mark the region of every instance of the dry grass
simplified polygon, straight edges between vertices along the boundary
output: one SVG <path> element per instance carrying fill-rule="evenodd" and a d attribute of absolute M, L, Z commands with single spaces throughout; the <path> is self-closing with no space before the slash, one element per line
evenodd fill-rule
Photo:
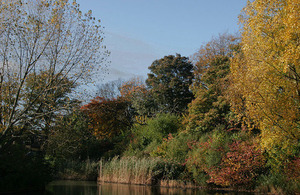
<path fill-rule="evenodd" d="M 180 180 L 176 180 L 172 178 L 170 172 L 174 171 L 171 166 L 168 167 L 165 162 L 158 158 L 144 158 L 130 157 L 126 157 L 120 158 L 116 157 L 111 160 L 107 162 L 101 160 L 99 163 L 100 167 L 99 172 L 98 182 L 122 183 L 127 184 L 152 185 L 156 185 L 164 187 L 173 188 L 196 188 L 195 184 L 191 182 L 185 182 Z"/>
<path fill-rule="evenodd" d="M 108 162 L 100 161 L 100 165 L 98 181 L 101 182 L 127 183 L 132 184 L 141 184 L 152 185 L 152 179 L 155 174 L 154 169 L 159 161 L 159 159 L 147 158 L 124 157 L 120 159 L 118 157 L 114 157 L 111 161 Z"/>

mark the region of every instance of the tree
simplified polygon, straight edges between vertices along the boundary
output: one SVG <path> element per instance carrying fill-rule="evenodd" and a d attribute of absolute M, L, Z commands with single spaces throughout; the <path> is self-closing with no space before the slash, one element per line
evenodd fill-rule
<path fill-rule="evenodd" d="M 275 161 L 274 166 L 281 166 L 290 156 L 299 155 L 299 152 L 295 152 L 300 139 L 300 86 L 300 66 L 299 61 L 300 51 L 299 47 L 300 37 L 300 32 L 299 28 L 300 24 L 300 10 L 299 1 L 295 0 L 279 0 L 273 1 L 257 0 L 253 2 L 248 2 L 240 19 L 243 26 L 242 33 L 242 52 L 236 56 L 231 65 L 232 79 L 233 83 L 232 88 L 239 92 L 240 96 L 233 96 L 232 100 L 236 112 L 245 112 L 247 117 L 253 121 L 261 130 L 261 145 Z"/>
<path fill-rule="evenodd" d="M 132 116 L 130 107 L 130 103 L 121 97 L 114 99 L 107 99 L 100 97 L 96 97 L 95 99 L 91 100 L 91 102 L 83 106 L 82 106 L 81 110 L 88 115 L 91 120 L 91 127 L 90 127 L 93 131 L 94 135 L 100 139 L 109 139 L 119 135 L 124 132 L 127 128 L 131 126 L 132 122 Z"/>
<path fill-rule="evenodd" d="M 194 54 L 194 60 L 195 65 L 194 76 L 194 81 L 192 85 L 192 90 L 194 94 L 195 98 L 189 105 L 189 114 L 185 121 L 189 130 L 195 133 L 199 133 L 201 134 L 213 130 L 219 125 L 224 125 L 224 128 L 229 125 L 230 108 L 230 104 L 226 97 L 226 92 L 228 88 L 228 78 L 230 63 L 230 58 L 238 47 L 239 38 L 237 36 L 226 34 L 222 34 L 208 42 L 206 45 L 202 46 L 198 52 Z"/>
<path fill-rule="evenodd" d="M 27 117 L 28 117 L 27 123 L 23 124 L 21 123 L 23 129 L 28 128 L 35 130 L 43 130 L 45 134 L 48 134 L 52 127 L 54 126 L 57 119 L 62 113 L 58 112 L 53 112 L 53 110 L 57 111 L 58 109 L 63 110 L 62 108 L 66 108 L 72 105 L 75 109 L 75 104 L 78 104 L 78 101 L 69 99 L 68 95 L 75 87 L 75 83 L 67 78 L 59 78 L 63 76 L 57 75 L 58 81 L 51 81 L 59 83 L 54 83 L 55 87 L 52 89 L 48 89 L 47 96 L 39 96 L 43 87 L 49 83 L 48 77 L 48 73 L 42 70 L 39 74 L 33 73 L 29 75 L 27 79 L 25 84 L 24 103 L 25 107 L 28 107 Z M 36 102 L 30 106 L 28 104 L 32 104 L 32 100 Z"/>
<path fill-rule="evenodd" d="M 96 151 L 92 148 L 99 144 L 96 139 L 92 132 L 92 129 L 89 128 L 90 122 L 87 116 L 78 109 L 76 109 L 63 116 L 61 116 L 61 120 L 58 121 L 51 132 L 47 140 L 46 149 L 46 153 L 50 156 L 59 161 L 60 160 L 70 159 L 79 160 L 77 159 L 84 160 L 88 158 L 92 159 L 99 157 L 99 147 Z"/>
<path fill-rule="evenodd" d="M 131 133 L 129 130 L 133 123 L 134 113 L 131 107 L 131 103 L 123 97 L 119 97 L 111 99 L 106 99 L 102 97 L 96 97 L 95 99 L 91 100 L 91 102 L 81 107 L 82 112 L 86 114 L 90 120 L 90 124 L 89 127 L 92 133 L 96 138 L 99 144 L 97 148 L 98 156 L 100 153 L 102 157 L 110 158 L 116 155 L 120 155 L 126 148 L 127 144 L 129 144 L 129 137 Z"/>
<path fill-rule="evenodd" d="M 120 89 L 123 84 L 125 81 L 121 79 L 119 79 L 117 80 L 109 81 L 109 82 L 102 84 L 101 84 L 97 86 L 97 90 L 96 95 L 103 98 L 107 99 L 118 98 L 116 97 L 120 96 Z"/>
<path fill-rule="evenodd" d="M 108 100 L 116 99 L 120 97 L 121 97 L 127 100 L 126 101 L 130 102 L 130 106 L 134 109 L 135 115 L 139 115 L 139 119 L 141 117 L 147 117 L 151 112 L 153 104 L 151 100 L 151 97 L 148 89 L 146 88 L 144 80 L 138 77 L 133 77 L 132 79 L 126 80 L 119 79 L 102 84 L 97 86 L 97 93 L 96 93 L 98 96 Z"/>
<path fill-rule="evenodd" d="M 140 92 L 143 93 L 145 92 L 146 88 L 144 83 L 142 79 L 138 78 L 131 78 L 131 79 L 127 81 L 122 83 L 121 87 L 119 88 L 121 96 L 127 99 L 127 100 L 131 100 L 135 95 L 135 94 Z"/>
<path fill-rule="evenodd" d="M 170 55 L 158 60 L 154 61 L 148 69 L 152 72 L 148 74 L 148 78 L 146 81 L 146 83 L 154 100 L 154 102 L 157 106 L 157 111 L 162 112 L 181 113 L 187 108 L 187 104 L 190 103 L 193 98 L 193 95 L 189 88 L 192 82 L 193 76 L 193 65 L 189 61 L 187 57 L 183 57 L 179 54 L 175 55 L 177 56 Z"/>
<path fill-rule="evenodd" d="M 137 121 L 135 122 L 143 123 L 146 121 L 145 120 L 150 113 L 152 113 L 154 104 L 153 101 L 152 97 L 150 92 L 145 85 L 144 81 L 138 78 L 132 78 L 132 79 L 125 82 L 123 84 L 120 88 L 120 90 L 121 96 L 131 103 L 131 107 L 134 109 L 136 117 L 140 119 L 135 120 Z"/>
<path fill-rule="evenodd" d="M 52 106 L 45 112 L 39 109 L 50 102 L 53 95 L 62 92 L 66 95 L 70 88 L 69 87 L 88 79 L 88 77 L 91 72 L 95 73 L 96 69 L 104 61 L 107 54 L 102 43 L 102 28 L 92 15 L 91 11 L 83 15 L 78 6 L 75 2 L 71 3 L 67 0 L 43 0 L 39 1 L 27 0 L 22 0 L 18 1 L 1 1 L 0 10 L 0 15 L 1 19 L 0 26 L 0 57 L 1 61 L 0 70 L 0 123 L 1 141 L 7 143 L 12 142 L 12 137 L 16 137 L 16 133 L 21 134 L 25 130 L 24 126 L 30 126 L 32 121 L 51 116 L 51 114 L 59 112 L 67 107 L 61 106 Z M 52 101 L 55 105 L 58 101 Z"/>

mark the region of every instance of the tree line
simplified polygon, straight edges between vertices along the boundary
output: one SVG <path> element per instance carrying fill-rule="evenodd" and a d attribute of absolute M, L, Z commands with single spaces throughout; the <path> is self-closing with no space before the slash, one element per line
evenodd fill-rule
<path fill-rule="evenodd" d="M 193 182 L 201 186 L 241 188 L 292 193 L 299 191 L 300 175 L 299 140 L 300 136 L 299 125 L 299 66 L 299 19 L 300 6 L 296 0 L 278 0 L 274 1 L 258 0 L 248 3 L 240 15 L 241 34 L 235 35 L 225 33 L 211 39 L 189 58 L 179 54 L 166 56 L 153 62 L 149 67 L 149 73 L 146 80 L 135 78 L 125 81 L 114 81 L 99 86 L 96 97 L 83 106 L 80 99 L 70 95 L 90 74 L 92 68 L 103 61 L 108 54 L 103 45 L 101 27 L 92 16 L 92 12 L 82 15 L 76 3 L 71 4 L 66 0 L 60 1 L 19 1 L 1 4 L 1 62 L 2 60 L 0 91 L 1 95 L 0 140 L 1 176 L 8 183 L 19 178 L 22 171 L 15 160 L 22 159 L 28 164 L 33 164 L 50 174 L 57 166 L 70 159 L 77 161 L 107 159 L 117 156 L 127 156 L 159 158 L 177 164 L 176 179 Z M 37 170 L 30 166 L 26 175 L 36 174 Z M 48 179 L 47 175 L 40 175 L 44 178 Z"/>

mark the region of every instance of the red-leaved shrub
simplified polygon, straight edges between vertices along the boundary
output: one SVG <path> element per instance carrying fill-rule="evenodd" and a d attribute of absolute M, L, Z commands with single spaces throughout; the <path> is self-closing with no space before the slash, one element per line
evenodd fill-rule
<path fill-rule="evenodd" d="M 229 145 L 229 151 L 223 157 L 220 166 L 212 168 L 208 173 L 211 178 L 207 181 L 223 186 L 241 186 L 241 185 L 249 187 L 253 185 L 255 180 L 259 173 L 262 169 L 265 163 L 265 160 L 261 150 L 258 148 L 257 143 L 247 141 L 241 142 L 243 141 L 235 141 Z"/>

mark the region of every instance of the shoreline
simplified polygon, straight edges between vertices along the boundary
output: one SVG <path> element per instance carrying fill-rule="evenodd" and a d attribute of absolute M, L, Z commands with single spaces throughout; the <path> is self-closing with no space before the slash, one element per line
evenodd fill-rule
<path fill-rule="evenodd" d="M 252 193 L 259 194 L 263 193 L 256 190 L 248 190 L 240 188 L 231 188 L 213 187 L 201 186 L 194 184 L 191 183 L 193 182 L 187 182 L 176 180 L 161 180 L 159 181 L 155 184 L 135 183 L 129 182 L 119 182 L 109 181 L 105 180 L 105 181 L 99 179 L 99 176 L 97 179 L 97 185 L 106 184 L 104 183 L 131 185 L 143 186 L 156 187 L 166 188 L 175 189 L 184 189 L 182 190 L 189 189 L 193 189 L 198 190 L 196 189 L 203 190 L 213 191 L 226 192 L 235 192 Z"/>

